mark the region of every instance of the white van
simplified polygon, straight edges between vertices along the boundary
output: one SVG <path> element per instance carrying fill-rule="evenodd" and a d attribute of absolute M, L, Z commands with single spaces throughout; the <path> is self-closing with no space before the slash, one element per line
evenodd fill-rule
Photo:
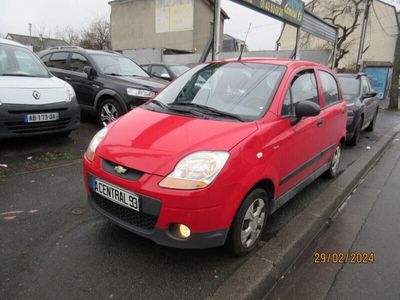
<path fill-rule="evenodd" d="M 68 136 L 71 131 L 79 128 L 80 120 L 80 112 L 74 90 L 71 85 L 60 79 L 52 75 L 38 57 L 26 47 L 10 40 L 0 39 L 0 139 L 2 138 L 53 133 Z"/>

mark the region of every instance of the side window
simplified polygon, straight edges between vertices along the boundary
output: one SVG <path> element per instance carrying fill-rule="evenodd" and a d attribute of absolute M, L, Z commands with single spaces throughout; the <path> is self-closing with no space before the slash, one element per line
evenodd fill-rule
<path fill-rule="evenodd" d="M 169 77 L 169 74 L 167 70 L 164 66 L 153 65 L 152 68 L 151 73 L 157 76 L 161 77 L 162 74 L 167 74 Z"/>
<path fill-rule="evenodd" d="M 325 102 L 325 106 L 329 106 L 340 101 L 339 91 L 336 80 L 335 79 L 332 75 L 327 72 L 321 71 L 319 71 L 321 79 L 321 83 L 322 85 Z"/>
<path fill-rule="evenodd" d="M 317 103 L 319 106 L 319 99 L 318 92 L 317 83 L 315 75 L 314 70 L 306 70 L 302 71 L 295 76 L 291 84 L 290 88 L 287 92 L 283 105 L 282 110 L 282 117 L 291 116 L 295 113 L 294 109 L 294 105 L 299 102 L 304 101 L 311 101 Z"/>
<path fill-rule="evenodd" d="M 145 71 L 149 71 L 149 65 L 143 65 L 141 66 Z"/>
<path fill-rule="evenodd" d="M 70 68 L 71 71 L 79 72 L 83 73 L 83 70 L 85 66 L 90 66 L 90 64 L 86 58 L 80 54 L 76 53 L 73 53 L 71 57 Z"/>
<path fill-rule="evenodd" d="M 49 67 L 61 69 L 66 69 L 66 65 L 69 52 L 57 52 L 55 53 L 53 53 L 47 65 Z"/>
<path fill-rule="evenodd" d="M 42 57 L 41 59 L 46 66 L 48 66 L 48 62 L 51 54 L 52 53 L 48 54 Z"/>
<path fill-rule="evenodd" d="M 363 77 L 361 77 L 361 91 L 362 95 L 370 93 L 369 85 L 368 84 L 367 80 Z"/>

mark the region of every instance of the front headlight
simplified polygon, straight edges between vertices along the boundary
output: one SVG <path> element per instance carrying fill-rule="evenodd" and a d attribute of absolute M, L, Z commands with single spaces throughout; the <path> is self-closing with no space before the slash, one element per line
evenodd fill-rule
<path fill-rule="evenodd" d="M 229 153 L 224 151 L 199 151 L 191 154 L 182 159 L 176 166 L 172 173 L 171 173 L 159 183 L 159 186 L 164 188 L 181 189 L 187 189 L 187 190 L 204 188 L 213 182 L 224 166 L 229 157 Z"/>
<path fill-rule="evenodd" d="M 89 161 L 93 161 L 95 153 L 96 150 L 98 146 L 104 138 L 106 135 L 108 131 L 108 127 L 107 126 L 105 127 L 96 133 L 96 134 L 92 139 L 90 143 L 86 152 L 86 156 Z"/>
<path fill-rule="evenodd" d="M 65 88 L 66 96 L 66 100 L 64 101 L 69 102 L 71 102 L 74 97 L 76 97 L 76 96 L 75 92 L 73 88 L 70 84 L 66 83 L 65 82 L 64 90 Z"/>
<path fill-rule="evenodd" d="M 146 98 L 150 98 L 154 96 L 155 94 L 155 93 L 149 90 L 138 89 L 134 88 L 127 88 L 127 94 L 131 96 Z"/>

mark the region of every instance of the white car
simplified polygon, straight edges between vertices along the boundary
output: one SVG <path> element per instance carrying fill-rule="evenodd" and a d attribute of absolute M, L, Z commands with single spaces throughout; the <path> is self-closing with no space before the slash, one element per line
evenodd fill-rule
<path fill-rule="evenodd" d="M 0 39 L 0 138 L 15 137 L 21 136 L 55 133 L 67 136 L 71 131 L 79 128 L 80 120 L 80 112 L 74 90 L 71 85 L 60 79 L 52 75 L 38 57 L 30 50 L 26 47 L 18 43 L 4 39 Z"/>

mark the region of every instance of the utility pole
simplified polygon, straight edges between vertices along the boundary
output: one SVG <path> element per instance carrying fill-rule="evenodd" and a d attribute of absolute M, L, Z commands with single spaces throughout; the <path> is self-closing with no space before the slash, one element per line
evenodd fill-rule
<path fill-rule="evenodd" d="M 374 0 L 366 0 L 366 3 L 364 15 L 362 27 L 361 37 L 360 38 L 360 42 L 357 60 L 357 66 L 359 71 L 362 71 L 363 68 L 362 63 L 362 57 L 364 50 L 365 38 L 367 29 L 369 14 L 370 7 L 373 1 Z"/>
<path fill-rule="evenodd" d="M 391 84 L 389 95 L 389 109 L 394 110 L 398 110 L 399 108 L 399 99 L 400 95 L 399 91 L 400 85 L 399 87 L 400 67 L 400 26 L 398 29 L 397 39 L 394 56 L 394 60 L 392 73 Z"/>
<path fill-rule="evenodd" d="M 217 53 L 219 52 L 220 46 L 220 37 L 221 9 L 221 0 L 214 0 L 214 17 L 213 36 L 213 43 L 212 56 L 212 60 L 216 60 L 217 58 Z"/>

